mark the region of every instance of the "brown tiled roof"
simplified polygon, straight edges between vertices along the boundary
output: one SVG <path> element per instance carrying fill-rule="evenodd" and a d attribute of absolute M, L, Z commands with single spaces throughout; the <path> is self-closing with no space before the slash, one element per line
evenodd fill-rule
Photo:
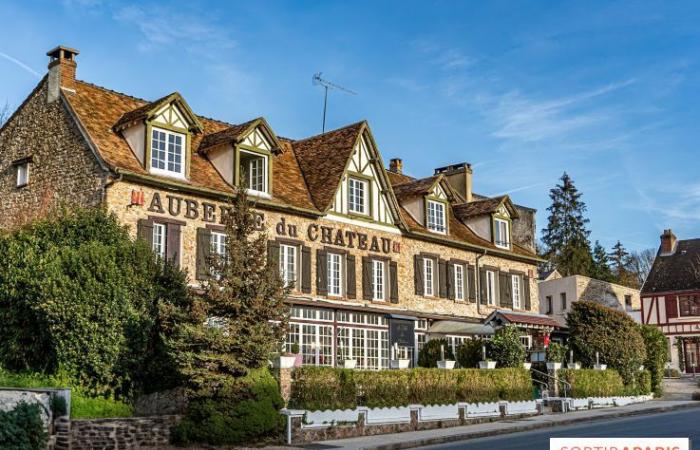
<path fill-rule="evenodd" d="M 403 200 L 428 194 L 431 187 L 432 187 L 439 176 L 431 176 L 423 179 L 413 180 L 398 184 L 393 185 L 393 190 L 398 200 Z"/>
<path fill-rule="evenodd" d="M 171 93 L 158 99 L 130 111 L 125 112 L 117 122 L 113 125 L 115 130 L 120 129 L 123 125 L 127 125 L 137 121 L 145 119 L 150 111 L 158 108 L 169 101 L 175 93 Z"/>
<path fill-rule="evenodd" d="M 294 141 L 292 145 L 308 187 L 314 203 L 319 210 L 325 211 L 331 206 L 345 168 L 359 136 L 365 125 L 364 121 L 302 140 Z"/>
<path fill-rule="evenodd" d="M 535 325 L 546 326 L 557 328 L 561 328 L 561 324 L 549 316 L 530 314 L 522 314 L 510 312 L 498 311 L 498 312 L 503 318 L 512 323 L 517 324 Z"/>
<path fill-rule="evenodd" d="M 205 135 L 200 144 L 198 151 L 206 153 L 206 150 L 212 147 L 225 143 L 237 141 L 241 138 L 241 134 L 245 132 L 253 123 L 259 120 L 259 118 L 240 124 L 232 125 L 220 131 Z"/>
<path fill-rule="evenodd" d="M 673 254 L 665 256 L 657 255 L 650 272 L 641 290 L 642 294 L 660 292 L 667 292 L 691 290 L 700 290 L 700 239 L 692 239 L 690 240 L 681 240 L 677 241 L 676 250 Z"/>
<path fill-rule="evenodd" d="M 506 196 L 500 196 L 459 204 L 454 206 L 455 213 L 461 218 L 472 217 L 492 213 L 496 211 Z"/>
<path fill-rule="evenodd" d="M 404 174 L 400 174 L 392 171 L 390 170 L 386 170 L 386 172 L 390 181 L 391 185 L 397 185 L 403 183 L 404 183 L 416 180 L 414 178 Z"/>

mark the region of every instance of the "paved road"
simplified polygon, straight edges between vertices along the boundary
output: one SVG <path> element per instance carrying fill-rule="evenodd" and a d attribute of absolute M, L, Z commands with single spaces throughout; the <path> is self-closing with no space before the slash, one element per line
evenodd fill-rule
<path fill-rule="evenodd" d="M 519 433 L 432 446 L 421 448 L 433 450 L 446 450 L 467 449 L 472 450 L 549 449 L 549 437 L 690 437 L 692 450 L 700 450 L 700 407 L 692 409 L 646 416 L 631 417 L 598 422 Z"/>

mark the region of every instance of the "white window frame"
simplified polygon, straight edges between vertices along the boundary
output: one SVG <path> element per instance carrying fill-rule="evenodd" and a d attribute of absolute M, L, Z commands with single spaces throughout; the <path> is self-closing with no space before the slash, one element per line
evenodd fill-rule
<path fill-rule="evenodd" d="M 386 301 L 386 290 L 387 282 L 386 265 L 385 261 L 379 260 L 372 260 L 372 284 L 373 300 L 378 301 Z"/>
<path fill-rule="evenodd" d="M 510 225 L 508 221 L 504 219 L 498 218 L 494 218 L 494 243 L 497 247 L 507 249 L 511 248 L 510 237 Z M 506 236 L 502 236 L 503 233 Z"/>
<path fill-rule="evenodd" d="M 455 288 L 454 292 L 455 296 L 455 300 L 461 301 L 465 300 L 464 277 L 464 265 L 460 264 L 454 264 L 454 284 Z"/>
<path fill-rule="evenodd" d="M 530 350 L 532 347 L 532 336 L 528 335 L 521 335 L 519 338 L 521 343 L 525 348 L 526 350 Z"/>
<path fill-rule="evenodd" d="M 426 209 L 426 226 L 429 231 L 442 234 L 447 234 L 446 215 L 446 206 L 444 202 L 432 200 L 427 200 Z"/>
<path fill-rule="evenodd" d="M 486 287 L 487 305 L 494 306 L 496 302 L 496 273 L 490 270 L 486 270 Z"/>
<path fill-rule="evenodd" d="M 298 255 L 298 246 L 286 244 L 280 244 L 280 256 L 279 260 L 281 277 L 286 287 L 295 288 L 298 278 L 298 270 L 299 266 Z M 290 271 L 290 265 L 292 266 Z"/>
<path fill-rule="evenodd" d="M 262 174 L 263 178 L 263 189 L 261 190 L 252 188 L 253 174 L 250 165 L 253 161 L 249 161 L 248 167 L 246 167 L 247 184 L 247 188 L 249 193 L 258 194 L 268 194 L 269 190 L 269 184 L 268 175 L 269 171 L 268 166 L 269 162 L 268 159 L 268 155 L 252 151 L 241 149 L 240 152 L 242 154 L 244 153 L 261 159 L 263 162 Z M 239 164 L 239 172 L 240 170 L 240 162 Z"/>
<path fill-rule="evenodd" d="M 424 283 L 423 290 L 424 296 L 429 297 L 434 296 L 434 288 L 435 282 L 434 278 L 435 272 L 434 266 L 435 266 L 434 260 L 431 258 L 423 258 L 423 277 Z"/>
<path fill-rule="evenodd" d="M 348 188 L 347 192 L 348 204 L 348 212 L 355 214 L 369 215 L 369 181 L 360 178 L 349 176 L 348 179 Z M 353 190 L 358 193 L 360 198 L 358 199 L 358 195 L 352 195 Z M 354 200 L 360 200 L 358 201 L 352 201 Z"/>
<path fill-rule="evenodd" d="M 157 127 L 152 127 L 151 132 L 151 136 L 149 136 L 150 162 L 150 173 L 180 178 L 185 178 L 186 168 L 187 163 L 186 158 L 187 153 L 186 149 L 187 141 L 185 133 L 180 133 Z M 181 141 L 180 168 L 180 172 L 168 170 L 169 156 L 171 154 L 169 150 L 169 140 L 170 136 L 179 137 Z M 164 168 L 159 168 L 154 166 L 154 157 L 153 144 L 154 138 L 153 134 L 157 132 L 164 133 L 165 137 L 164 160 Z"/>
<path fill-rule="evenodd" d="M 29 162 L 25 162 L 16 165 L 16 187 L 23 187 L 27 185 L 29 181 Z"/>
<path fill-rule="evenodd" d="M 511 275 L 512 293 L 512 309 L 522 309 L 522 280 L 521 276 L 517 274 Z"/>
<path fill-rule="evenodd" d="M 211 249 L 213 253 L 214 253 L 220 257 L 226 257 L 226 245 L 227 237 L 226 233 L 217 231 L 211 231 L 210 236 Z"/>
<path fill-rule="evenodd" d="M 167 228 L 166 224 L 154 222 L 153 224 L 152 247 L 153 250 L 159 257 L 164 258 L 166 257 Z"/>
<path fill-rule="evenodd" d="M 343 296 L 343 255 L 338 253 L 329 253 L 327 255 L 327 290 L 328 296 L 339 297 Z"/>

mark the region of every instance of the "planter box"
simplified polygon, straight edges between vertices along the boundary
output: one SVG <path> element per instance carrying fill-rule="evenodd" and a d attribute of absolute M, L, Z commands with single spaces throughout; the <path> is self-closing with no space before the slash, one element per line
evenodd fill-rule
<path fill-rule="evenodd" d="M 580 370 L 581 368 L 581 363 L 568 363 L 567 366 L 568 369 L 576 370 Z"/>
<path fill-rule="evenodd" d="M 606 370 L 607 366 L 607 364 L 596 364 L 595 366 L 594 364 L 594 369 L 597 370 Z"/>
<path fill-rule="evenodd" d="M 449 370 L 454 369 L 455 364 L 455 360 L 444 360 L 442 361 L 438 361 L 437 364 L 438 368 L 443 369 L 447 369 Z"/>
<path fill-rule="evenodd" d="M 410 361 L 409 359 L 397 359 L 395 360 L 391 360 L 390 363 L 390 368 L 393 369 L 406 369 L 409 367 Z"/>
<path fill-rule="evenodd" d="M 495 369 L 496 367 L 496 362 L 494 361 L 479 361 L 479 368 L 482 369 Z"/>
<path fill-rule="evenodd" d="M 345 359 L 347 360 L 343 360 L 343 367 L 347 369 L 355 369 L 357 364 L 357 361 L 353 359 Z"/>
<path fill-rule="evenodd" d="M 303 355 L 300 353 L 299 353 L 295 355 L 295 358 L 294 367 L 301 367 L 303 364 Z"/>
<path fill-rule="evenodd" d="M 560 370 L 562 367 L 562 363 L 556 362 L 547 362 L 546 365 L 548 370 Z"/>
<path fill-rule="evenodd" d="M 295 367 L 296 355 L 292 356 L 280 356 L 276 358 L 273 362 L 275 368 L 283 369 L 287 369 Z"/>
<path fill-rule="evenodd" d="M 532 365 L 533 364 L 529 362 L 525 362 L 524 364 L 523 362 L 523 368 L 526 370 L 531 370 Z"/>

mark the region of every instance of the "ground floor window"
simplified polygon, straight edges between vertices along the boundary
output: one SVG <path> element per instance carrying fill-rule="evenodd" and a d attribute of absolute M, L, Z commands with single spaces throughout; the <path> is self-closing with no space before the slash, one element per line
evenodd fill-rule
<path fill-rule="evenodd" d="M 388 353 L 389 349 L 388 340 L 388 331 L 375 329 L 337 326 L 338 365 L 342 364 L 344 359 L 355 359 L 357 368 L 375 370 L 388 368 Z"/>
<path fill-rule="evenodd" d="M 295 343 L 299 345 L 299 349 L 302 355 L 302 364 L 311 365 L 332 366 L 334 358 L 333 351 L 333 325 L 290 323 L 288 326 L 288 332 L 285 347 L 286 351 L 291 352 L 292 347 Z"/>
<path fill-rule="evenodd" d="M 469 338 L 471 337 L 463 336 L 447 336 L 447 340 L 451 350 L 452 350 L 453 355 L 456 357 L 457 348 L 466 341 L 471 339 Z"/>

